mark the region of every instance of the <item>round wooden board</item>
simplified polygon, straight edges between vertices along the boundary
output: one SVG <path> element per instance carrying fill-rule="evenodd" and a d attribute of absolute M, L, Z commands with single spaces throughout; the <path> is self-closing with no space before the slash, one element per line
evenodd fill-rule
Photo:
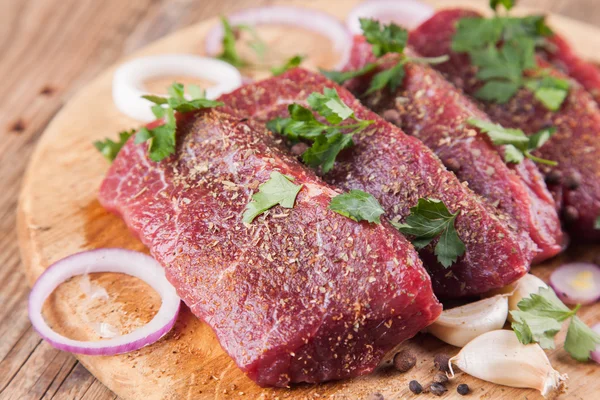
<path fill-rule="evenodd" d="M 91 145 L 94 140 L 115 136 L 118 131 L 134 127 L 139 124 L 119 113 L 111 101 L 111 82 L 114 68 L 110 68 L 70 100 L 49 126 L 40 140 L 23 183 L 18 215 L 19 240 L 25 273 L 30 284 L 54 261 L 79 251 L 102 247 L 121 247 L 145 251 L 143 245 L 131 235 L 122 221 L 104 210 L 96 200 L 98 187 L 109 165 Z M 110 357 L 78 356 L 79 360 L 100 380 L 117 394 L 125 399 L 270 398 L 366 398 L 379 391 L 386 399 L 412 397 L 407 388 L 409 380 L 416 379 L 423 383 L 431 382 L 434 355 L 440 352 L 455 354 L 458 350 L 427 335 L 421 335 L 404 344 L 418 353 L 418 366 L 405 375 L 383 367 L 369 376 L 347 381 L 315 385 L 298 385 L 288 389 L 262 389 L 244 376 L 222 349 L 209 327 L 198 320 L 184 307 L 174 329 L 159 342 L 133 353 Z M 93 322 L 107 321 L 123 328 L 123 332 L 149 320 L 161 302 L 158 296 L 137 279 L 111 274 L 94 274 L 91 280 L 107 289 L 111 302 L 88 302 L 75 279 L 58 288 L 45 306 L 46 319 L 60 332 L 77 339 L 98 339 Z M 599 366 L 573 362 L 561 348 L 549 353 L 554 368 L 571 376 L 568 398 L 591 398 L 600 391 Z M 149 45 L 132 56 L 166 53 L 202 53 L 203 39 L 208 29 L 218 22 L 215 18 L 190 27 Z M 559 16 L 551 16 L 551 25 L 568 37 L 580 53 L 598 61 L 595 50 L 600 49 L 600 30 Z M 266 32 L 268 41 L 294 54 L 303 50 L 319 63 L 332 56 L 324 53 L 323 41 L 301 35 L 280 35 L 281 31 Z M 456 382 L 468 383 L 477 398 L 539 398 L 538 392 L 492 385 L 462 374 L 451 386 L 447 397 L 456 396 Z M 594 256 L 594 247 L 578 246 L 550 263 L 532 269 L 536 275 L 547 277 L 553 267 L 568 259 L 589 260 Z M 342 19 L 357 1 L 335 0 L 319 2 L 307 0 L 285 2 L 322 9 Z M 581 316 L 589 323 L 600 320 L 600 305 L 582 308 Z M 452 5 L 467 5 L 485 11 L 484 2 L 457 1 Z M 438 0 L 439 5 L 448 6 L 447 2 Z M 520 9 L 516 12 L 529 12 L 533 10 Z M 558 340 L 564 339 L 564 330 Z"/>

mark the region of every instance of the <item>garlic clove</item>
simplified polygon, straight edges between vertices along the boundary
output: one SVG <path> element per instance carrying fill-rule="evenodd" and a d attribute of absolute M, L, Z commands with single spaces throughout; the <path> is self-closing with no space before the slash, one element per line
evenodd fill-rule
<path fill-rule="evenodd" d="M 524 298 L 528 297 L 533 293 L 538 293 L 540 287 L 548 288 L 547 284 L 539 278 L 531 274 L 527 274 L 511 285 L 489 292 L 492 295 L 497 295 L 501 294 L 508 295 L 508 305 L 509 311 L 518 310 L 518 303 Z M 509 322 L 514 322 L 509 312 L 508 318 Z"/>
<path fill-rule="evenodd" d="M 508 313 L 508 300 L 506 296 L 502 295 L 496 296 L 481 300 L 458 307 L 443 311 L 439 318 L 431 325 L 427 329 L 428 332 L 445 342 L 458 347 L 462 347 L 481 334 L 494 330 L 501 329 L 504 325 L 506 321 Z"/>
<path fill-rule="evenodd" d="M 531 388 L 539 390 L 544 397 L 553 397 L 566 391 L 566 382 L 568 376 L 553 369 L 548 358 L 542 348 L 537 344 L 522 345 L 512 330 L 496 330 L 481 335 L 470 342 L 455 356 L 449 360 L 450 376 L 454 378 L 453 364 L 460 368 L 463 372 L 485 381 L 517 388 Z"/>

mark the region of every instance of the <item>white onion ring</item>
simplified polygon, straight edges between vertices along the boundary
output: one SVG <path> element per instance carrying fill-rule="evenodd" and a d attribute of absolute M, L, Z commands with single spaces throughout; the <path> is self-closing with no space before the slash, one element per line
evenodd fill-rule
<path fill-rule="evenodd" d="M 213 81 L 217 84 L 206 89 L 206 98 L 214 99 L 239 87 L 242 83 L 242 77 L 238 70 L 224 61 L 188 54 L 164 54 L 134 59 L 121 65 L 114 73 L 112 91 L 114 104 L 121 112 L 130 117 L 145 122 L 150 122 L 157 119 L 151 111 L 152 103 L 140 97 L 149 93 L 143 89 L 143 82 L 148 79 L 158 77 L 172 75 L 183 75 Z"/>
<path fill-rule="evenodd" d="M 351 44 L 351 38 L 347 30 L 339 20 L 327 13 L 312 9 L 292 6 L 270 6 L 266 7 L 251 8 L 226 16 L 232 26 L 244 24 L 252 26 L 270 24 L 279 24 L 295 26 L 319 33 L 331 39 L 334 51 L 342 55 L 333 69 L 340 69 L 345 66 L 350 56 Z M 224 33 L 222 24 L 217 24 L 208 33 L 205 40 L 205 50 L 208 55 L 214 56 L 220 52 Z"/>
<path fill-rule="evenodd" d="M 359 18 L 369 18 L 378 20 L 383 23 L 393 22 L 409 30 L 415 28 L 434 14 L 434 8 L 431 6 L 416 0 L 378 0 L 376 1 L 369 1 L 361 3 L 350 11 L 346 19 L 346 27 L 354 34 L 362 34 L 362 30 L 360 26 Z"/>
<path fill-rule="evenodd" d="M 600 299 L 600 267 L 594 264 L 588 263 L 570 263 L 561 266 L 554 270 L 550 277 L 549 283 L 555 291 L 558 297 L 566 304 L 582 304 L 582 305 L 594 303 Z"/>
<path fill-rule="evenodd" d="M 34 329 L 55 348 L 73 353 L 92 355 L 113 355 L 133 351 L 155 342 L 171 330 L 177 318 L 181 301 L 172 285 L 166 279 L 164 269 L 151 257 L 142 253 L 123 249 L 98 249 L 79 253 L 65 258 L 51 265 L 38 279 L 34 285 L 29 297 L 29 316 Z M 149 323 L 127 334 L 106 340 L 96 341 L 80 341 L 67 338 L 59 334 L 50 328 L 44 319 L 41 312 L 44 303 L 51 293 L 62 283 L 74 276 L 95 272 L 109 272 L 122 273 L 136 277 L 144 281 L 161 295 L 162 303 L 157 313 Z"/>
<path fill-rule="evenodd" d="M 591 357 L 595 362 L 600 363 L 600 345 L 598 345 L 595 350 L 596 351 L 591 352 Z M 591 327 L 592 330 L 598 334 L 600 334 L 600 323 L 597 323 Z"/>

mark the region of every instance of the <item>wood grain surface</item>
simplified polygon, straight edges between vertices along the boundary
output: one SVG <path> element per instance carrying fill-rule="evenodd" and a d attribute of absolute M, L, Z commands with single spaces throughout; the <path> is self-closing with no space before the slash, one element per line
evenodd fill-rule
<path fill-rule="evenodd" d="M 0 18 L 0 76 L 4 84 L 3 98 L 0 105 L 0 176 L 3 186 L 0 197 L 0 399 L 115 399 L 115 395 L 87 372 L 85 368 L 70 355 L 53 349 L 32 330 L 27 317 L 26 307 L 28 288 L 20 263 L 15 224 L 18 193 L 28 159 L 38 139 L 52 118 L 72 95 L 118 59 L 169 33 L 221 13 L 227 13 L 246 6 L 270 4 L 270 1 L 229 0 L 209 1 L 162 1 L 138 0 L 134 1 L 52 0 L 2 0 Z M 520 3 L 563 15 L 600 26 L 600 11 L 596 0 L 528 0 Z M 236 389 L 222 388 L 224 395 L 243 396 Z M 37 225 L 36 229 L 43 233 L 49 227 Z M 55 156 L 58 160 L 69 155 L 58 152 Z M 93 208 L 81 211 L 88 213 L 101 212 Z M 320 2 L 305 0 L 308 5 Z M 104 232 L 105 238 L 110 238 L 110 232 Z"/>

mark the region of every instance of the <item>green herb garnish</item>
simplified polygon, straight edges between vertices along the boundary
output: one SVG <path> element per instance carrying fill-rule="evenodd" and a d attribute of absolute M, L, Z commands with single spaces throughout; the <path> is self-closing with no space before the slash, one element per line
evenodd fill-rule
<path fill-rule="evenodd" d="M 361 221 L 365 220 L 371 223 L 381 223 L 380 216 L 385 212 L 375 197 L 370 194 L 360 190 L 351 190 L 350 192 L 338 195 L 330 200 L 329 209 L 337 213 L 347 217 L 355 221 Z"/>
<path fill-rule="evenodd" d="M 412 242 L 416 248 L 421 249 L 427 246 L 437 237 L 440 237 L 435 247 L 434 252 L 439 262 L 446 268 L 450 267 L 456 261 L 458 257 L 463 255 L 466 249 L 464 244 L 458 235 L 454 226 L 456 218 L 460 213 L 460 210 L 455 213 L 451 213 L 442 201 L 430 198 L 420 198 L 416 206 L 412 207 L 410 215 L 406 218 L 405 223 L 392 223 L 403 234 L 413 237 Z"/>
<path fill-rule="evenodd" d="M 296 185 L 292 183 L 293 179 L 276 171 L 270 173 L 270 179 L 259 186 L 259 191 L 252 195 L 252 201 L 247 205 L 243 215 L 243 222 L 250 223 L 259 215 L 278 204 L 285 208 L 293 208 L 297 196 L 303 185 Z"/>
<path fill-rule="evenodd" d="M 223 52 L 216 57 L 221 60 L 229 63 L 236 67 L 241 67 L 246 65 L 246 62 L 242 60 L 237 51 L 236 46 L 236 38 L 235 33 L 232 28 L 227 18 L 223 16 L 220 17 L 224 32 L 222 42 Z"/>
<path fill-rule="evenodd" d="M 164 119 L 164 124 L 151 129 L 143 127 L 136 134 L 135 141 L 137 144 L 149 141 L 149 155 L 150 159 L 157 162 L 162 160 L 175 152 L 175 142 L 176 122 L 174 113 L 175 111 L 183 113 L 209 108 L 217 107 L 224 104 L 221 102 L 215 101 L 195 96 L 203 96 L 203 91 L 198 87 L 190 84 L 188 92 L 195 94 L 189 100 L 184 97 L 184 85 L 179 83 L 173 83 L 168 90 L 169 97 L 164 97 L 152 95 L 141 96 L 155 104 L 151 109 L 157 119 Z"/>
<path fill-rule="evenodd" d="M 378 58 L 390 53 L 402 54 L 402 58 L 393 66 L 374 75 L 370 85 L 365 95 L 369 94 L 387 87 L 393 92 L 400 86 L 405 74 L 404 65 L 410 62 L 434 64 L 447 61 L 447 56 L 430 58 L 412 57 L 407 57 L 403 53 L 407 43 L 408 35 L 408 31 L 396 24 L 382 25 L 377 20 L 361 18 L 360 20 L 361 28 L 366 39 L 372 46 L 372 52 Z M 365 75 L 375 69 L 380 65 L 380 60 L 375 61 L 377 62 L 369 63 L 360 69 L 340 72 L 336 71 L 321 71 L 325 76 L 339 84 L 341 84 L 350 79 Z"/>
<path fill-rule="evenodd" d="M 299 55 L 295 55 L 284 63 L 282 66 L 274 67 L 270 68 L 271 72 L 274 76 L 278 76 L 291 69 L 299 66 L 306 57 L 304 56 Z"/>
<path fill-rule="evenodd" d="M 493 18 L 472 17 L 460 19 L 451 46 L 454 51 L 468 53 L 472 64 L 478 67 L 477 77 L 484 85 L 474 93 L 476 97 L 482 100 L 505 104 L 523 87 L 532 91 L 535 97 L 549 110 L 556 111 L 561 105 L 568 94 L 569 84 L 567 80 L 547 76 L 547 74 L 539 74 L 531 78 L 525 77 L 525 72 L 538 70 L 535 55 L 536 48 L 547 46 L 546 37 L 553 33 L 546 24 L 544 16 L 531 16 L 519 18 L 499 15 L 498 10 L 499 6 L 503 6 L 507 12 L 515 5 L 515 0 L 490 0 L 490 7 L 497 12 Z"/>
<path fill-rule="evenodd" d="M 370 120 L 360 120 L 354 115 L 354 111 L 343 102 L 335 89 L 325 88 L 323 93 L 314 92 L 306 99 L 311 109 L 298 104 L 290 104 L 287 109 L 291 117 L 285 118 L 275 118 L 267 123 L 267 128 L 273 132 L 281 134 L 292 141 L 304 140 L 313 142 L 312 146 L 303 153 L 302 158 L 305 163 L 315 168 L 320 166 L 322 172 L 326 173 L 332 169 L 337 155 L 343 150 L 353 145 L 352 137 L 374 122 Z M 326 122 L 318 121 L 312 111 L 324 118 Z M 348 121 L 354 121 L 355 123 L 343 124 Z"/>
<path fill-rule="evenodd" d="M 519 163 L 528 158 L 536 162 L 547 165 L 556 166 L 557 162 L 536 157 L 531 152 L 538 149 L 546 143 L 557 130 L 553 127 L 543 129 L 529 137 L 521 129 L 515 129 L 505 128 L 500 125 L 473 118 L 469 118 L 467 123 L 481 130 L 481 132 L 486 133 L 491 140 L 496 145 L 505 145 L 504 160 L 509 163 Z"/>
<path fill-rule="evenodd" d="M 119 139 L 117 143 L 107 137 L 104 141 L 96 141 L 93 143 L 97 150 L 101 152 L 104 157 L 108 160 L 112 162 L 130 137 L 135 134 L 135 130 L 128 131 L 119 132 Z"/>
<path fill-rule="evenodd" d="M 562 303 L 551 288 L 540 288 L 537 294 L 533 293 L 528 297 L 521 300 L 518 304 L 518 310 L 510 311 L 513 318 L 512 327 L 520 342 L 524 344 L 535 342 L 539 343 L 541 347 L 546 349 L 555 347 L 554 337 L 559 331 L 564 321 L 571 318 L 564 346 L 565 350 L 575 359 L 579 361 L 587 361 L 590 356 L 590 352 L 594 351 L 596 347 L 600 342 L 600 336 L 592 330 L 575 315 L 581 306 L 579 304 L 572 310 Z"/>

